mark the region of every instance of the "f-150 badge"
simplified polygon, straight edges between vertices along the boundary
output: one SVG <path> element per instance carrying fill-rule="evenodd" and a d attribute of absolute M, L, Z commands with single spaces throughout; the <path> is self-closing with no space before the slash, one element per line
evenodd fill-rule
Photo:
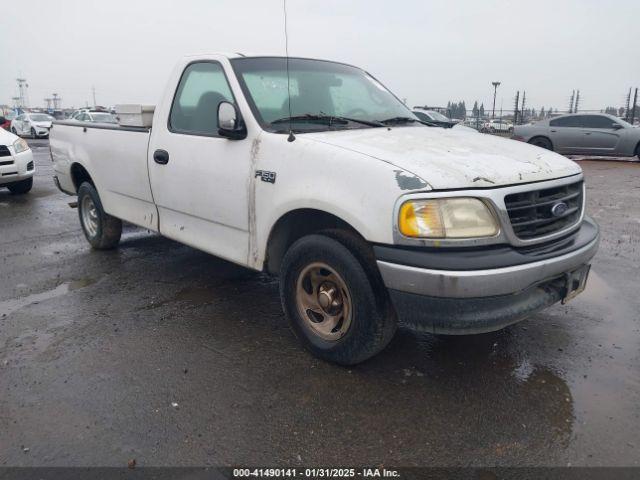
<path fill-rule="evenodd" d="M 275 184 L 276 178 L 276 172 L 260 170 L 256 170 L 255 175 L 255 177 L 260 177 L 263 182 L 266 182 Z"/>

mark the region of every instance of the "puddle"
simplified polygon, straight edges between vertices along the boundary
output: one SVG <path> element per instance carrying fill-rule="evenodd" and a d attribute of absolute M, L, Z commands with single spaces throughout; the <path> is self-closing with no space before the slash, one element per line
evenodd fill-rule
<path fill-rule="evenodd" d="M 88 278 L 63 283 L 51 290 L 50 290 L 0 302 L 0 314 L 7 316 L 16 311 L 26 306 L 37 303 L 64 295 L 72 291 L 80 289 L 95 283 L 95 280 Z"/>

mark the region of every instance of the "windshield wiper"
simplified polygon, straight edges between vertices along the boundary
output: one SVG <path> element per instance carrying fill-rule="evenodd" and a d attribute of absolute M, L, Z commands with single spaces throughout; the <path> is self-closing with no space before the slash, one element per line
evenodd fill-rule
<path fill-rule="evenodd" d="M 394 117 L 379 121 L 379 123 L 386 125 L 394 125 L 410 123 L 420 123 L 428 126 L 435 127 L 440 126 L 434 123 L 413 118 L 407 117 L 397 116 L 399 117 Z"/>
<path fill-rule="evenodd" d="M 321 114 L 308 114 L 286 117 L 272 121 L 270 124 L 278 124 L 298 121 L 301 120 L 320 121 L 327 124 L 327 125 L 338 124 L 344 125 L 348 123 L 357 123 L 373 127 L 381 127 L 385 125 L 380 122 L 363 120 L 347 117 L 330 115 L 319 113 Z"/>

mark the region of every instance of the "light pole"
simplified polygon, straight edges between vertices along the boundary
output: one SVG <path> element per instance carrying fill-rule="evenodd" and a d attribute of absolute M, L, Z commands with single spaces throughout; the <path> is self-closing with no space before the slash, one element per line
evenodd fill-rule
<path fill-rule="evenodd" d="M 502 83 L 498 81 L 495 81 L 491 83 L 494 87 L 494 96 L 493 103 L 492 118 L 495 118 L 495 103 L 496 101 L 497 87 Z"/>

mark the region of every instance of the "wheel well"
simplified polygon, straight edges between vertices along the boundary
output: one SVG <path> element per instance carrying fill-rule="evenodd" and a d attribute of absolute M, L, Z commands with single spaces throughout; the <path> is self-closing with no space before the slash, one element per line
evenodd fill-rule
<path fill-rule="evenodd" d="M 280 265 L 285 254 L 290 246 L 297 240 L 304 236 L 329 229 L 343 230 L 361 237 L 355 229 L 345 221 L 334 215 L 320 210 L 310 209 L 298 209 L 287 213 L 278 220 L 271 230 L 268 241 L 264 266 L 264 270 L 275 275 L 279 272 Z"/>
<path fill-rule="evenodd" d="M 553 151 L 553 143 L 550 138 L 544 135 L 537 135 L 533 137 L 526 143 L 532 143 L 534 140 L 539 139 L 543 139 L 549 142 Z"/>
<path fill-rule="evenodd" d="M 83 166 L 78 163 L 74 163 L 71 167 L 70 171 L 72 180 L 74 184 L 75 190 L 77 191 L 82 183 L 86 181 L 95 186 L 94 182 L 88 172 Z"/>

